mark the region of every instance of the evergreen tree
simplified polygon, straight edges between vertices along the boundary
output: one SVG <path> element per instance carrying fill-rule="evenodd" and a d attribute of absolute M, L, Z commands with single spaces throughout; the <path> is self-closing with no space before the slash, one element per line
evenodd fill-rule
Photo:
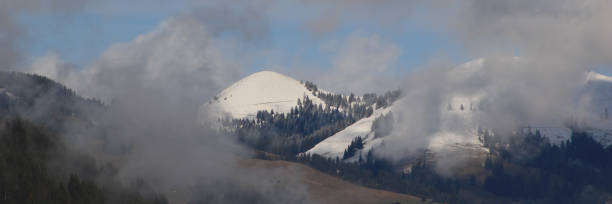
<path fill-rule="evenodd" d="M 343 160 L 350 158 L 354 156 L 356 151 L 363 149 L 363 146 L 364 144 L 362 139 L 361 136 L 359 136 L 354 139 L 353 139 L 348 147 L 344 152 L 343 156 Z"/>

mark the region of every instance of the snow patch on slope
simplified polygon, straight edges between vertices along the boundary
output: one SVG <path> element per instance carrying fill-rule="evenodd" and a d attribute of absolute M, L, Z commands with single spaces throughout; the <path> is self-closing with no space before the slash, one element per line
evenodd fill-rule
<path fill-rule="evenodd" d="M 362 118 L 353 124 L 345 128 L 345 129 L 322 141 L 306 152 L 306 154 L 315 154 L 326 157 L 331 158 L 342 158 L 344 152 L 353 140 L 358 137 L 361 136 L 365 143 L 364 146 L 364 150 L 371 148 L 372 144 L 377 142 L 373 142 L 375 139 L 375 135 L 372 130 L 372 126 L 376 118 L 388 114 L 391 110 L 391 106 L 383 109 L 377 109 L 373 112 L 371 116 L 366 118 Z"/>
<path fill-rule="evenodd" d="M 612 145 L 612 121 L 590 121 L 583 130 L 590 135 L 593 139 L 601 144 L 605 147 Z M 531 133 L 535 134 L 536 130 L 539 131 L 542 136 L 548 138 L 551 144 L 556 145 L 561 145 L 562 143 L 571 139 L 572 130 L 568 128 L 564 127 L 532 127 L 528 128 L 524 128 L 523 130 L 525 134 L 529 131 L 526 129 L 531 129 Z"/>

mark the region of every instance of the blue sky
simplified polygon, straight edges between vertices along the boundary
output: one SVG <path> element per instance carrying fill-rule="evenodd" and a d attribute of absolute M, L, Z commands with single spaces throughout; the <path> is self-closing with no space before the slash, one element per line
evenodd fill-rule
<path fill-rule="evenodd" d="M 81 13 L 69 19 L 63 16 L 51 15 L 22 16 L 20 20 L 27 26 L 28 36 L 32 43 L 28 43 L 25 49 L 28 54 L 31 58 L 39 57 L 47 54 L 51 52 L 57 53 L 62 59 L 78 65 L 84 65 L 95 59 L 113 44 L 132 41 L 136 36 L 152 31 L 166 16 L 110 16 L 88 13 Z"/>
<path fill-rule="evenodd" d="M 113 44 L 130 41 L 139 35 L 148 33 L 153 30 L 164 20 L 171 16 L 188 10 L 189 3 L 183 2 L 174 3 L 172 6 L 158 5 L 154 7 L 131 10 L 119 1 L 108 1 L 101 5 L 96 5 L 95 9 L 86 9 L 66 15 L 51 14 L 21 15 L 19 19 L 21 24 L 26 26 L 30 42 L 23 48 L 30 60 L 51 53 L 56 53 L 64 60 L 79 66 L 84 66 L 99 56 Z M 469 60 L 467 56 L 463 55 L 460 46 L 452 37 L 440 32 L 436 32 L 425 24 L 414 21 L 408 21 L 402 24 L 403 28 L 386 29 L 385 27 L 357 21 L 341 24 L 332 32 L 319 36 L 304 31 L 299 18 L 287 16 L 291 12 L 276 14 L 269 19 L 269 38 L 262 46 L 267 49 L 275 51 L 274 56 L 257 60 L 246 69 L 250 72 L 254 72 L 267 66 L 288 67 L 297 62 L 316 67 L 330 67 L 331 54 L 321 49 L 322 45 L 332 41 L 340 41 L 348 36 L 355 35 L 365 36 L 376 35 L 382 40 L 395 45 L 401 49 L 401 54 L 398 58 L 394 70 L 400 72 L 409 71 L 425 63 L 432 57 L 445 57 L 457 63 Z M 252 51 L 256 52 L 260 47 L 254 47 Z"/>

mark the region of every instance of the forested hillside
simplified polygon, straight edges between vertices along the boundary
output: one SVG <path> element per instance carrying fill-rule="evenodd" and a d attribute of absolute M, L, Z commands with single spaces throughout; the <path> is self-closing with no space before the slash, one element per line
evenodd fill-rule
<path fill-rule="evenodd" d="M 54 131 L 60 131 L 65 129 L 66 122 L 77 123 L 82 126 L 90 125 L 96 112 L 103 110 L 104 106 L 100 100 L 94 99 L 85 99 L 79 96 L 72 90 L 67 88 L 63 85 L 45 77 L 39 75 L 5 71 L 0 71 L 0 115 L 9 115 L 18 116 L 32 121 Z"/>
<path fill-rule="evenodd" d="M 167 203 L 165 198 L 150 190 L 143 181 L 132 181 L 133 185 L 124 186 L 114 179 L 115 170 L 111 164 L 99 164 L 90 156 L 68 149 L 60 137 L 26 120 L 18 118 L 4 118 L 0 122 L 0 203 L 14 204 L 41 203 L 73 204 L 120 203 L 130 204 L 145 203 L 153 203 L 160 204 Z"/>
<path fill-rule="evenodd" d="M 92 126 L 98 114 L 106 108 L 98 99 L 85 99 L 79 96 L 75 92 L 56 82 L 43 76 L 14 72 L 0 71 L 0 173 L 0 203 L 88 203 L 167 203 L 166 199 L 152 191 L 144 181 L 127 181 L 130 185 L 125 185 L 115 178 L 116 169 L 113 165 L 99 163 L 87 154 L 69 148 L 61 135 L 69 130 L 82 129 Z"/>

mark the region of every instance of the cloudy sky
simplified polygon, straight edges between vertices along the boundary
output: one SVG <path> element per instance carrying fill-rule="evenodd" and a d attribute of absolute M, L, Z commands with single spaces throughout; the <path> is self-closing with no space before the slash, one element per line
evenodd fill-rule
<path fill-rule="evenodd" d="M 264 1 L 234 1 L 221 6 L 211 2 L 203 3 L 187 0 L 171 1 L 129 1 L 110 0 L 86 2 L 77 8 L 66 11 L 25 11 L 16 15 L 16 20 L 26 32 L 28 43 L 20 45 L 27 64 L 39 58 L 52 54 L 63 60 L 82 67 L 91 63 L 115 44 L 129 42 L 142 35 L 152 32 L 164 21 L 174 16 L 193 12 L 206 18 L 207 13 L 216 12 L 229 18 L 230 12 L 249 12 L 261 19 L 243 18 L 235 21 L 262 21 L 259 36 L 252 37 L 252 42 L 240 44 L 242 51 L 256 53 L 245 67 L 248 73 L 272 67 L 287 69 L 329 69 L 334 66 L 344 66 L 341 58 L 345 57 L 349 54 L 368 54 L 366 53 L 347 53 L 342 51 L 363 46 L 380 46 L 376 52 L 391 52 L 386 56 L 381 56 L 369 64 L 383 67 L 378 69 L 399 72 L 409 71 L 426 63 L 433 57 L 443 57 L 456 62 L 468 61 L 471 57 L 461 50 L 461 46 L 454 37 L 432 26 L 433 21 L 424 21 L 425 17 L 418 9 L 412 10 L 416 5 L 390 2 L 394 4 L 401 4 L 401 9 L 392 10 L 386 7 L 368 8 L 373 5 L 345 5 L 341 2 L 330 4 L 321 4 L 317 2 L 285 1 L 280 2 Z M 227 33 L 221 38 L 232 38 L 231 33 Z M 387 11 L 400 14 L 388 15 Z M 220 10 L 219 6 L 224 9 L 237 11 Z M 230 24 L 235 22 L 221 22 Z M 73 0 L 68 3 L 75 4 Z M 375 20 L 369 18 L 381 18 Z"/>
<path fill-rule="evenodd" d="M 611 48 L 608 34 L 612 33 L 609 23 L 610 2 L 597 0 L 576 2 L 543 0 L 514 2 L 471 0 L 445 1 L 399 1 L 395 0 L 373 1 L 362 0 L 312 1 L 295 0 L 291 1 L 266 0 L 246 1 L 242 0 L 214 1 L 177 0 L 172 2 L 157 0 L 150 1 L 140 0 L 126 2 L 118 0 L 95 1 L 85 0 L 55 0 L 51 1 L 29 0 L 4 0 L 0 12 L 3 17 L 0 43 L 8 45 L 0 49 L 3 54 L 2 67 L 12 69 L 26 68 L 70 84 L 66 79 L 59 79 L 65 67 L 55 66 L 61 64 L 79 70 L 100 66 L 102 60 L 118 51 L 117 45 L 135 44 L 139 37 L 176 30 L 182 26 L 164 26 L 164 24 L 183 25 L 189 20 L 195 26 L 202 26 L 203 40 L 196 34 L 180 37 L 184 42 L 210 40 L 203 49 L 215 48 L 215 57 L 206 57 L 202 54 L 191 56 L 210 59 L 224 58 L 223 63 L 232 63 L 232 77 L 216 79 L 231 81 L 263 69 L 278 71 L 300 79 L 313 80 L 323 87 L 339 92 L 353 91 L 359 93 L 384 90 L 398 87 L 396 80 L 388 80 L 436 63 L 456 65 L 481 57 L 501 56 L 505 57 L 544 58 L 549 61 L 570 61 L 581 70 L 593 69 L 609 74 L 610 60 L 605 56 Z M 357 83 L 354 79 L 358 76 L 369 76 Z M 167 41 L 166 46 L 176 46 L 175 41 Z M 194 47 L 194 52 L 202 51 L 201 47 Z M 164 45 L 159 45 L 158 50 L 165 50 Z M 165 53 L 166 58 L 171 58 L 172 53 Z M 45 64 L 55 64 L 50 68 Z M 175 57 L 187 57 L 183 54 Z"/>

